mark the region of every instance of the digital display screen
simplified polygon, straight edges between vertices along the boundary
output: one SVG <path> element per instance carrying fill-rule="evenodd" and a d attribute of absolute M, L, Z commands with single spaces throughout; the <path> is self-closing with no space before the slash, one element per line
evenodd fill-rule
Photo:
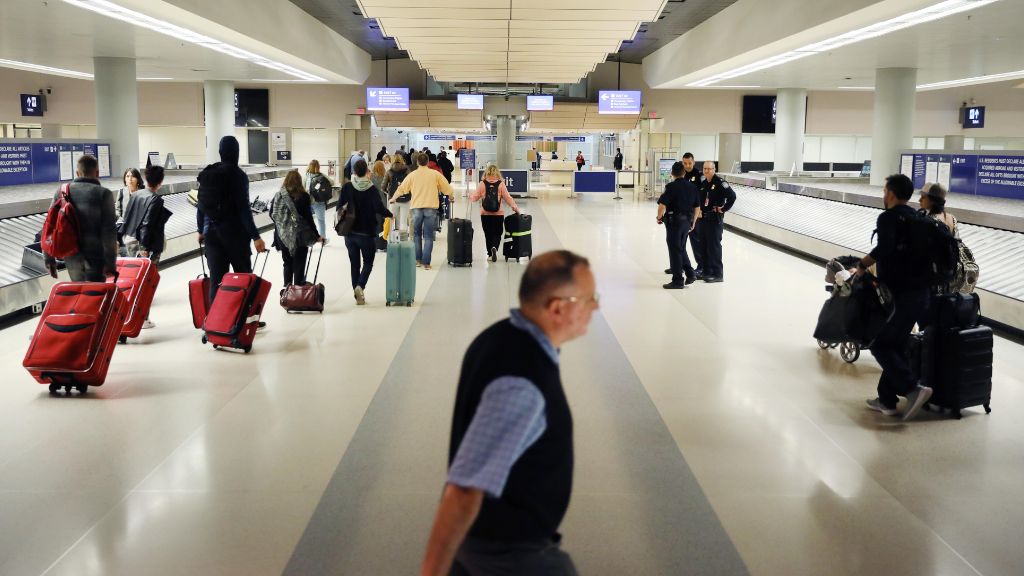
<path fill-rule="evenodd" d="M 599 114 L 639 114 L 642 106 L 642 99 L 640 91 L 622 91 L 600 90 L 598 98 L 598 110 Z"/>
<path fill-rule="evenodd" d="M 395 88 L 367 87 L 366 92 L 367 110 L 374 111 L 406 112 L 410 110 L 409 88 Z"/>
<path fill-rule="evenodd" d="M 20 94 L 21 108 L 21 116 L 34 116 L 41 117 L 44 115 L 45 103 L 45 96 L 41 95 L 25 94 Z"/>
<path fill-rule="evenodd" d="M 984 128 L 985 124 L 985 106 L 978 106 L 976 107 L 969 107 L 964 109 L 963 124 L 963 128 Z"/>
<path fill-rule="evenodd" d="M 766 95 L 744 95 L 743 100 L 742 133 L 775 133 L 776 128 L 777 100 L 776 96 Z"/>
<path fill-rule="evenodd" d="M 269 127 L 269 89 L 236 89 L 234 94 L 235 102 L 235 127 Z"/>
<path fill-rule="evenodd" d="M 549 95 L 527 95 L 527 111 L 553 111 L 553 96 Z"/>
<path fill-rule="evenodd" d="M 482 94 L 457 94 L 457 108 L 461 110 L 483 110 L 484 104 L 484 98 Z"/>

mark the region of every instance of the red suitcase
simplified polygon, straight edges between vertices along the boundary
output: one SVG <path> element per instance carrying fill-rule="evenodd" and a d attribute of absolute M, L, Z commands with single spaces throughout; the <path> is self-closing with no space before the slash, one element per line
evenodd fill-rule
<path fill-rule="evenodd" d="M 117 258 L 116 267 L 118 273 L 116 281 L 108 280 L 115 283 L 128 302 L 128 314 L 119 339 L 123 344 L 129 338 L 137 338 L 141 332 L 143 324 L 148 316 L 160 278 L 158 270 L 149 258 Z"/>
<path fill-rule="evenodd" d="M 202 329 L 210 306 L 209 296 L 210 290 L 210 279 L 205 270 L 205 255 L 200 244 L 201 248 L 199 257 L 204 274 L 188 282 L 189 299 L 191 308 L 194 327 L 197 329 Z"/>
<path fill-rule="evenodd" d="M 56 393 L 62 386 L 69 394 L 73 387 L 84 395 L 88 386 L 99 386 L 104 383 L 112 355 L 127 317 L 127 301 L 114 283 L 79 283 L 65 282 L 54 285 L 24 360 L 23 365 L 38 382 L 49 385 L 50 393 Z"/>
<path fill-rule="evenodd" d="M 209 342 L 216 349 L 221 347 L 239 349 L 247 353 L 251 350 L 261 315 L 270 292 L 271 283 L 260 276 L 252 273 L 230 273 L 225 275 L 218 288 L 204 324 L 204 343 Z"/>

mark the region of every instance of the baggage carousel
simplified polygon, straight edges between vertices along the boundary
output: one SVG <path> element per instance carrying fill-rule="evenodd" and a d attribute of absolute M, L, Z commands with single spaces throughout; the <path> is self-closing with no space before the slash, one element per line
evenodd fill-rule
<path fill-rule="evenodd" d="M 841 255 L 852 254 L 860 256 L 872 249 L 872 232 L 881 209 L 877 208 L 783 191 L 750 186 L 744 178 L 728 176 L 739 198 L 725 220 L 728 227 L 799 253 L 824 261 Z M 960 236 L 973 253 L 981 271 L 977 289 L 982 298 L 982 312 L 987 320 L 1019 332 L 1024 331 L 1024 261 L 1024 233 L 968 223 L 961 220 L 959 227 Z M 951 213 L 960 216 L 956 208 L 950 208 Z"/>
<path fill-rule="evenodd" d="M 33 191 L 20 190 L 17 201 L 0 204 L 0 209 L 11 216 L 0 218 L 0 317 L 40 304 L 45 300 L 55 280 L 38 267 L 38 261 L 26 256 L 26 247 L 34 243 L 35 236 L 41 229 L 50 200 L 46 198 L 25 198 L 26 193 L 31 196 Z M 165 262 L 197 253 L 196 230 L 196 209 L 188 202 L 188 191 L 198 186 L 194 178 L 179 179 L 161 190 L 167 208 L 173 214 L 166 225 L 167 246 L 162 258 Z M 272 197 L 280 188 L 287 170 L 248 170 L 250 181 L 250 202 L 259 199 L 268 203 Z M 272 225 L 268 213 L 253 214 L 257 225 L 262 230 Z M 66 272 L 60 271 L 60 280 L 67 280 Z M 49 186 L 51 197 L 54 186 Z"/>

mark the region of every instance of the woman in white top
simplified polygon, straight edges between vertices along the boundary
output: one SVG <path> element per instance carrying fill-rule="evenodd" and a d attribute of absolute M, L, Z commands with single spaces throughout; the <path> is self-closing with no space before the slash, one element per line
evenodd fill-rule
<path fill-rule="evenodd" d="M 920 199 L 920 205 L 922 210 L 931 217 L 944 223 L 950 230 L 954 237 L 959 238 L 957 226 L 957 219 L 951 214 L 945 211 L 947 191 L 939 184 L 931 183 L 927 183 L 922 187 Z"/>

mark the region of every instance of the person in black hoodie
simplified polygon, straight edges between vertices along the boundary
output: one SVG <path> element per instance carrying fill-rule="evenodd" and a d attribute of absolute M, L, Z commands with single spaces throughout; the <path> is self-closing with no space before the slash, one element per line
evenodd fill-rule
<path fill-rule="evenodd" d="M 450 159 L 448 159 L 446 151 L 441 151 L 437 157 L 437 166 L 441 169 L 442 173 L 448 182 L 451 183 L 454 169 L 454 166 Z"/>
<path fill-rule="evenodd" d="M 364 291 L 373 267 L 376 250 L 375 238 L 378 234 L 377 225 L 377 216 L 392 217 L 392 213 L 385 207 L 378 192 L 368 177 L 367 163 L 363 160 L 358 160 L 353 167 L 352 180 L 343 186 L 337 206 L 339 211 L 344 210 L 347 205 L 355 210 L 355 221 L 352 231 L 344 238 L 351 265 L 351 275 L 354 297 L 358 305 L 366 305 Z"/>
<path fill-rule="evenodd" d="M 256 226 L 250 208 L 248 175 L 239 167 L 239 144 L 235 136 L 225 136 L 220 140 L 219 151 L 221 162 L 207 166 L 198 177 L 200 184 L 200 202 L 197 208 L 197 225 L 199 242 L 205 245 L 205 254 L 210 272 L 210 302 L 214 299 L 218 286 L 229 269 L 237 273 L 252 273 L 250 240 L 259 253 L 267 250 Z M 203 212 L 204 200 L 203 189 L 209 185 L 219 201 L 219 212 L 216 216 Z"/>

